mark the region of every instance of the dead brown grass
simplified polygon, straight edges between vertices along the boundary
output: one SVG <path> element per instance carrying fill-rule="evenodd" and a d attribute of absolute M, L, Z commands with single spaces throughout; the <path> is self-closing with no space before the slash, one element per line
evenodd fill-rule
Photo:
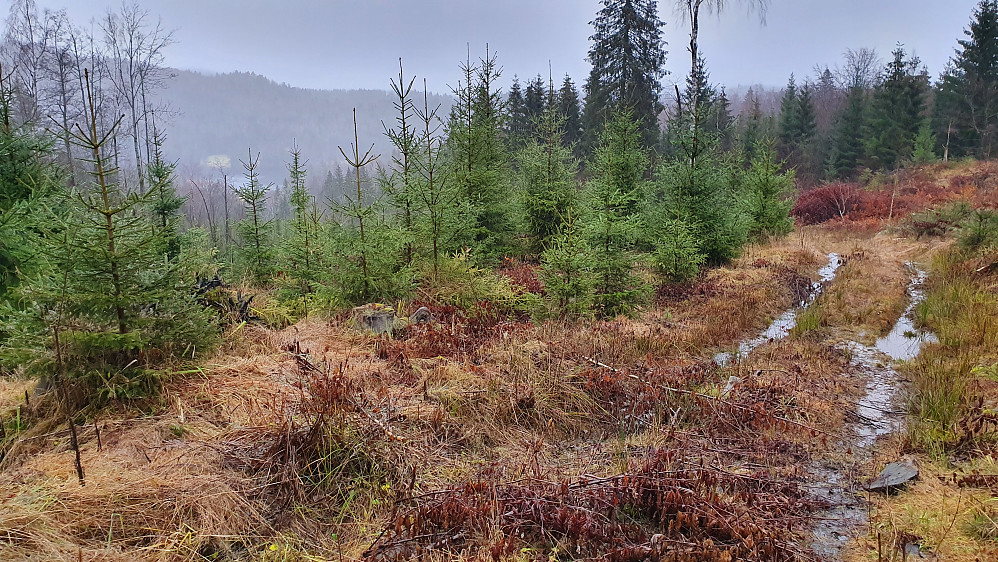
<path fill-rule="evenodd" d="M 560 483 L 623 476 L 658 453 L 674 455 L 734 482 L 761 482 L 774 487 L 774 506 L 795 496 L 779 487 L 800 477 L 802 466 L 833 449 L 836 436 L 847 422 L 846 411 L 864 389 L 832 342 L 858 323 L 872 335 L 897 318 L 907 277 L 901 265 L 922 247 L 871 234 L 832 228 L 806 228 L 800 235 L 753 246 L 730 266 L 710 272 L 690 286 L 662 292 L 660 302 L 633 320 L 533 324 L 502 319 L 429 332 L 414 330 L 395 340 L 356 334 L 336 320 L 309 319 L 279 332 L 249 325 L 233 328 L 220 355 L 206 360 L 202 374 L 167 382 L 161 402 L 145 413 L 123 409 L 99 418 L 101 449 L 92 422 L 80 431 L 88 486 L 76 485 L 65 437 L 56 426 L 40 435 L 32 452 L 4 471 L 0 492 L 0 538 L 0 559 L 74 559 L 82 552 L 85 560 L 184 560 L 226 556 L 275 560 L 310 555 L 357 561 L 402 509 L 444 491 L 483 483 L 547 497 Z M 828 338 L 793 338 L 763 346 L 738 365 L 721 369 L 709 360 L 715 351 L 755 334 L 800 299 L 801 280 L 812 278 L 832 250 L 852 259 L 832 288 Z M 294 357 L 286 351 L 294 343 L 320 369 L 346 374 L 351 399 L 337 414 L 343 424 L 319 425 L 303 405 L 309 395 Z M 366 461 L 332 473 L 341 480 L 318 487 L 300 467 L 320 467 L 326 458 L 304 444 L 343 444 L 348 458 Z M 542 541 L 503 552 L 502 560 L 546 558 L 557 541 Z M 497 527 L 473 528 L 475 545 L 498 545 Z M 301 485 L 294 494 L 277 495 L 274 484 L 298 479 Z M 439 547 L 438 559 L 463 559 L 461 551 Z M 730 375 L 743 379 L 730 394 L 721 394 Z M 0 396 L 14 400 L 20 387 L 0 387 Z M 275 468 L 283 458 L 299 463 L 284 472 Z M 332 432 L 313 442 L 312 427 Z M 781 540 L 805 540 L 788 533 Z M 807 559 L 800 552 L 783 558 Z"/>
<path fill-rule="evenodd" d="M 892 547 L 901 539 L 921 544 L 941 560 L 960 562 L 973 562 L 998 559 L 998 544 L 974 533 L 994 514 L 994 501 L 993 490 L 960 486 L 956 483 L 962 476 L 951 470 L 941 469 L 926 458 L 921 458 L 921 479 L 898 497 L 873 496 L 874 514 L 869 535 L 858 546 L 857 552 L 851 557 L 851 561 L 876 560 L 878 550 L 883 552 L 885 561 L 902 560 L 902 555 Z M 976 469 L 993 474 L 998 472 L 992 461 L 985 461 Z"/>

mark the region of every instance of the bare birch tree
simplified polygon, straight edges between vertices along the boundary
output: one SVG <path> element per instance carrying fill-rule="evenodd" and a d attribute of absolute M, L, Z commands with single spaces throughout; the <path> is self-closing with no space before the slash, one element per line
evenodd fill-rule
<path fill-rule="evenodd" d="M 768 10 L 769 0 L 675 0 L 675 9 L 680 16 L 687 20 L 690 25 L 690 44 L 689 48 L 692 63 L 691 68 L 696 69 L 700 55 L 699 50 L 698 39 L 700 24 L 700 13 L 720 15 L 730 4 L 744 4 L 750 14 L 755 13 L 759 15 L 760 20 L 764 22 Z"/>
<path fill-rule="evenodd" d="M 163 28 L 161 20 L 152 21 L 149 11 L 134 3 L 123 4 L 119 13 L 109 11 L 101 22 L 109 69 L 108 76 L 116 98 L 126 116 L 126 134 L 132 142 L 140 193 L 145 191 L 145 164 L 153 141 L 149 135 L 149 117 L 156 108 L 150 106 L 149 98 L 155 90 L 162 87 L 165 76 L 163 51 L 173 43 L 173 33 Z"/>
<path fill-rule="evenodd" d="M 16 93 L 16 118 L 19 122 L 38 123 L 41 116 L 40 92 L 44 69 L 44 61 L 50 34 L 46 27 L 44 18 L 40 15 L 35 0 L 14 0 L 10 9 L 4 41 L 4 65 L 11 68 L 4 73 L 12 73 L 13 88 Z"/>

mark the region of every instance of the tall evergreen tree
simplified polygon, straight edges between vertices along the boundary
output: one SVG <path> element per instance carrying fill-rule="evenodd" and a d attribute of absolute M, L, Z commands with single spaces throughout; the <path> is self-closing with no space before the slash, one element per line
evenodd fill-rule
<path fill-rule="evenodd" d="M 798 101 L 798 92 L 795 77 L 792 73 L 782 96 L 779 124 L 780 140 L 784 154 L 789 154 L 795 146 L 797 132 L 799 127 L 799 117 L 798 113 L 800 108 Z"/>
<path fill-rule="evenodd" d="M 528 122 L 529 138 L 529 142 L 543 139 L 538 130 L 538 124 L 541 120 L 547 103 L 547 87 L 541 75 L 537 75 L 527 86 L 525 96 L 525 102 L 526 114 Z"/>
<path fill-rule="evenodd" d="M 640 123 L 630 111 L 624 110 L 616 114 L 607 122 L 591 164 L 592 177 L 589 183 L 589 217 L 587 239 L 593 260 L 594 292 L 594 308 L 598 316 L 606 318 L 629 313 L 643 296 L 644 286 L 640 278 L 634 274 L 634 257 L 632 252 L 641 230 L 641 219 L 639 209 L 643 187 L 643 174 L 648 165 L 648 154 L 642 143 Z"/>
<path fill-rule="evenodd" d="M 797 99 L 797 128 L 795 136 L 798 143 L 803 145 L 811 141 L 817 133 L 817 127 L 815 110 L 813 98 L 813 87 L 809 84 L 805 84 L 799 91 Z"/>
<path fill-rule="evenodd" d="M 533 142 L 519 153 L 520 172 L 527 232 L 531 239 L 531 250 L 537 255 L 544 251 L 553 237 L 560 232 L 563 221 L 571 214 L 575 199 L 575 177 L 578 167 L 569 149 L 564 146 L 562 135 L 565 120 L 558 110 L 553 80 L 549 86 L 548 99 L 543 114 L 536 123 L 537 135 L 542 139 Z"/>
<path fill-rule="evenodd" d="M 386 224 L 386 214 L 382 197 L 370 188 L 370 178 L 364 171 L 366 167 L 375 163 L 381 155 L 373 155 L 374 144 L 365 152 L 360 147 L 356 109 L 353 110 L 353 121 L 355 137 L 349 152 L 338 146 L 342 156 L 352 170 L 353 189 L 338 210 L 348 221 L 338 233 L 334 247 L 338 264 L 336 275 L 342 298 L 347 302 L 356 304 L 397 297 L 411 285 L 402 273 L 403 267 L 399 267 L 400 241 Z"/>
<path fill-rule="evenodd" d="M 951 152 L 958 155 L 972 154 L 982 158 L 991 158 L 998 147 L 998 0 L 981 0 L 976 8 L 969 28 L 965 30 L 966 39 L 959 41 L 959 50 L 942 76 L 938 86 L 936 132 L 950 138 Z"/>
<path fill-rule="evenodd" d="M 473 250 L 476 259 L 486 262 L 495 262 L 511 250 L 514 223 L 512 219 L 511 176 L 509 157 L 502 139 L 505 113 L 505 102 L 497 85 L 501 72 L 496 55 L 487 51 L 486 56 L 474 64 L 470 59 L 462 65 L 463 79 L 455 89 L 456 98 L 447 129 L 447 139 L 454 180 L 472 217 L 472 227 L 467 230 L 464 243 Z"/>
<path fill-rule="evenodd" d="M 893 60 L 888 64 L 882 81 L 875 89 L 865 143 L 867 153 L 871 166 L 877 168 L 895 169 L 912 157 L 915 141 L 925 116 L 925 100 L 928 89 L 928 77 L 918 58 L 909 58 L 903 47 L 899 45 L 893 53 Z"/>
<path fill-rule="evenodd" d="M 236 225 L 240 238 L 238 253 L 242 267 L 254 284 L 263 285 L 269 281 L 273 272 L 273 257 L 272 238 L 273 222 L 266 217 L 266 208 L 268 196 L 273 184 L 262 185 L 258 173 L 259 153 L 255 160 L 250 149 L 248 160 L 241 162 L 245 171 L 246 184 L 233 190 L 245 206 L 245 218 Z"/>
<path fill-rule="evenodd" d="M 832 172 L 835 177 L 851 177 L 856 174 L 858 166 L 865 154 L 865 148 L 863 144 L 863 134 L 865 130 L 868 111 L 868 101 L 869 97 L 865 89 L 860 85 L 854 85 L 849 88 L 844 106 L 837 118 L 834 133 L 834 148 L 830 156 Z"/>
<path fill-rule="evenodd" d="M 588 58 L 593 67 L 585 86 L 586 98 L 583 119 L 588 146 L 594 146 L 604 124 L 615 111 L 628 110 L 639 120 L 642 142 L 646 148 L 654 147 L 660 136 L 659 115 L 663 108 L 660 100 L 662 89 L 660 81 L 665 75 L 666 46 L 662 31 L 665 24 L 659 19 L 657 0 L 601 0 L 602 7 L 593 22 L 594 32 L 590 39 L 592 43 Z"/>
<path fill-rule="evenodd" d="M 655 247 L 659 266 L 670 279 L 681 279 L 695 274 L 701 262 L 722 263 L 736 256 L 747 238 L 748 222 L 742 207 L 738 181 L 740 174 L 721 151 L 719 134 L 707 127 L 713 106 L 695 103 L 696 88 L 689 86 L 680 101 L 679 109 L 670 121 L 672 156 L 660 166 L 656 180 L 650 186 L 646 209 L 647 237 Z M 686 256 L 691 263 L 676 263 L 677 256 Z"/>
<path fill-rule="evenodd" d="M 563 140 L 564 146 L 573 150 L 578 159 L 580 152 L 583 133 L 581 104 L 578 91 L 570 76 L 566 75 L 558 94 L 558 105 L 560 113 L 565 120 Z"/>
<path fill-rule="evenodd" d="M 528 134 L 529 122 L 527 114 L 527 109 L 522 87 L 518 78 L 515 75 L 507 97 L 506 104 L 506 108 L 507 116 L 505 122 L 505 128 L 508 140 L 513 148 L 519 147 L 523 145 Z"/>
<path fill-rule="evenodd" d="M 743 154 L 750 159 L 753 157 L 757 144 L 765 136 L 764 125 L 764 115 L 761 108 L 761 104 L 758 97 L 750 87 L 746 97 L 746 102 L 750 104 L 750 109 L 747 113 L 739 117 L 739 148 Z"/>

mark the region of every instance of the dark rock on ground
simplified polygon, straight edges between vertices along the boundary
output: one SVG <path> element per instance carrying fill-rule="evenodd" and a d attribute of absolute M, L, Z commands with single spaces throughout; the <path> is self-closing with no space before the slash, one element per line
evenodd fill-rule
<path fill-rule="evenodd" d="M 868 491 L 880 493 L 890 493 L 904 487 L 911 482 L 918 479 L 920 473 L 916 461 L 910 458 L 898 462 L 892 463 L 887 465 L 877 478 L 874 479 L 866 488 Z"/>

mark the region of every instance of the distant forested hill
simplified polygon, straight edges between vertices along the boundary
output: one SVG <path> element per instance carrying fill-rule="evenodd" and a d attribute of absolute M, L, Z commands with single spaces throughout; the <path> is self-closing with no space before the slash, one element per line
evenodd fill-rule
<path fill-rule="evenodd" d="M 309 162 L 310 183 L 321 182 L 326 173 L 343 160 L 336 145 L 348 149 L 353 140 L 352 110 L 356 107 L 362 151 L 374 143 L 385 164 L 390 163 L 391 149 L 384 134 L 382 121 L 392 127 L 394 118 L 393 97 L 387 90 L 311 90 L 279 84 L 259 75 L 239 72 L 213 75 L 177 69 L 162 94 L 162 99 L 172 110 L 166 126 L 167 139 L 165 149 L 170 160 L 179 160 L 181 175 L 209 174 L 208 159 L 216 155 L 231 158 L 230 176 L 238 176 L 243 172 L 239 160 L 246 160 L 249 149 L 261 153 L 260 170 L 266 181 L 280 182 L 285 176 L 288 153 L 295 140 Z M 430 95 L 431 106 L 442 104 L 440 115 L 445 118 L 452 102 L 450 96 Z M 422 91 L 414 95 L 422 106 Z"/>

